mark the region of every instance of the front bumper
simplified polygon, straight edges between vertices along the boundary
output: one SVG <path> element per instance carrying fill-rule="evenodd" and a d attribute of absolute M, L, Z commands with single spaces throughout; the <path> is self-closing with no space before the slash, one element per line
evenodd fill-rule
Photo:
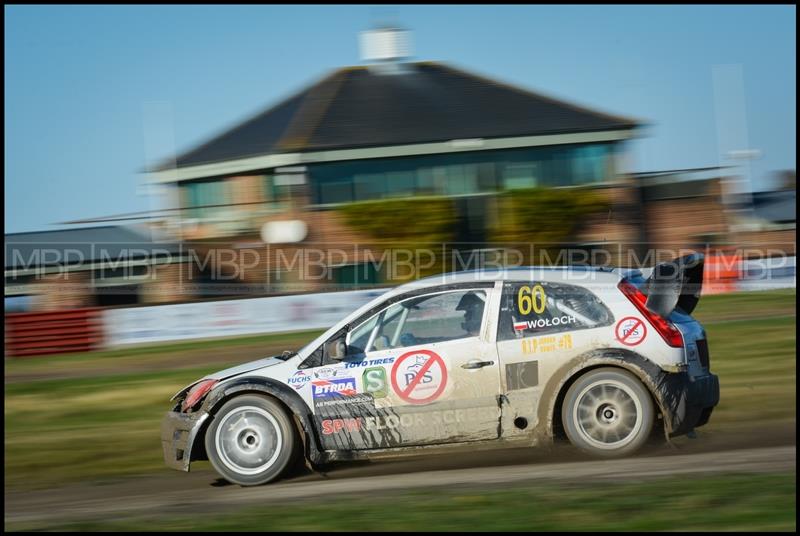
<path fill-rule="evenodd" d="M 658 387 L 659 393 L 668 419 L 669 437 L 683 435 L 707 423 L 714 408 L 718 403 L 720 398 L 719 378 L 711 373 L 700 377 L 692 377 L 686 372 L 675 374 L 665 374 Z"/>
<path fill-rule="evenodd" d="M 191 457 L 194 444 L 200 430 L 210 414 L 203 412 L 188 414 L 171 411 L 165 415 L 161 425 L 161 437 L 164 459 L 167 466 L 174 469 L 189 472 Z"/>

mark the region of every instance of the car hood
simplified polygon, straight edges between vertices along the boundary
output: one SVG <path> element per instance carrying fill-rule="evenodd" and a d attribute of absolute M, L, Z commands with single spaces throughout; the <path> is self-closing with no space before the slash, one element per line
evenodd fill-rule
<path fill-rule="evenodd" d="M 190 391 L 194 386 L 203 381 L 208 380 L 217 380 L 219 381 L 259 369 L 276 365 L 286 361 L 276 356 L 271 356 L 246 363 L 207 375 L 191 383 L 176 393 L 170 400 L 176 400 Z"/>
<path fill-rule="evenodd" d="M 223 370 L 208 375 L 203 379 L 212 379 L 221 380 L 258 369 L 276 365 L 285 362 L 285 361 L 275 356 L 271 356 L 253 361 Z"/>

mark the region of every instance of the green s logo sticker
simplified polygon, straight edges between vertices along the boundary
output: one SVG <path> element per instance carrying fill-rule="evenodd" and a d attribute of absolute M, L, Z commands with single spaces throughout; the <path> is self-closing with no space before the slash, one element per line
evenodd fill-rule
<path fill-rule="evenodd" d="M 386 397 L 388 393 L 388 388 L 385 370 L 383 367 L 373 367 L 365 370 L 362 377 L 365 392 L 372 395 L 374 399 Z"/>

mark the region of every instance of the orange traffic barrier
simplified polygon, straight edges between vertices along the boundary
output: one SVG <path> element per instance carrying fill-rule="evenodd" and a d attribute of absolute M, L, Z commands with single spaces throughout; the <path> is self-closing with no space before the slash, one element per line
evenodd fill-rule
<path fill-rule="evenodd" d="M 741 276 L 741 256 L 733 254 L 711 255 L 705 258 L 703 284 L 703 294 L 715 294 L 731 292 L 737 290 L 737 286 Z"/>

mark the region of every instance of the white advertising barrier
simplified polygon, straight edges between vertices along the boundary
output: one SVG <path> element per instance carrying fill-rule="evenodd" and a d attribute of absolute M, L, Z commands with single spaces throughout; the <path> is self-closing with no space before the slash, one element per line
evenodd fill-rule
<path fill-rule="evenodd" d="M 796 288 L 796 256 L 782 257 L 744 260 L 741 264 L 741 277 L 737 284 L 738 290 L 746 291 L 753 290 L 765 290 L 785 288 Z"/>
<path fill-rule="evenodd" d="M 106 347 L 116 347 L 133 344 L 297 331 L 327 328 L 362 305 L 387 291 L 388 289 L 365 290 L 206 302 L 104 310 Z M 736 290 L 765 290 L 796 287 L 796 256 L 770 259 L 746 260 L 741 263 L 741 278 L 735 285 Z"/>
<path fill-rule="evenodd" d="M 367 290 L 284 296 L 129 308 L 104 310 L 105 336 L 106 346 L 110 348 L 134 344 L 296 331 L 328 328 L 367 302 L 384 293 L 387 289 Z"/>

